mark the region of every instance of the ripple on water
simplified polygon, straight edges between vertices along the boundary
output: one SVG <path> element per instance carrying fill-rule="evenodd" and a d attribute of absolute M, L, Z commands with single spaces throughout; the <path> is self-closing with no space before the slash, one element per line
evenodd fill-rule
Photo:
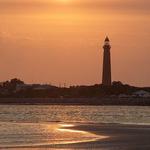
<path fill-rule="evenodd" d="M 75 126 L 71 124 L 49 123 L 45 123 L 41 124 L 37 123 L 2 123 L 1 121 L 0 126 L 0 147 L 14 147 L 43 146 L 49 145 L 68 144 L 78 143 L 94 141 L 106 138 L 105 136 L 100 136 L 89 132 L 77 130 L 74 128 Z"/>

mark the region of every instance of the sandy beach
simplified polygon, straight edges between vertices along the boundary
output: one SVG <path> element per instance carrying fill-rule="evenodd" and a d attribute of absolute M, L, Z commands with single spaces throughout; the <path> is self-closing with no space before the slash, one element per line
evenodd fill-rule
<path fill-rule="evenodd" d="M 150 148 L 150 126 L 148 125 L 131 125 L 111 124 L 91 124 L 93 123 L 87 124 L 83 123 L 82 125 L 81 123 L 76 125 L 72 127 L 65 127 L 62 129 L 71 130 L 85 132 L 91 133 L 99 136 L 106 137 L 101 139 L 99 139 L 94 141 L 93 142 L 91 138 L 91 141 L 78 143 L 54 145 L 41 146 L 16 148 L 12 148 L 10 149 L 15 149 L 22 150 L 20 149 L 28 150 L 26 149 L 43 150 L 51 149 L 54 150 L 64 150 L 68 149 L 71 150 L 75 150 L 80 149 L 85 150 L 89 149 L 90 150 L 149 150 Z"/>
<path fill-rule="evenodd" d="M 104 136 L 108 136 L 108 138 L 100 140 L 93 142 L 78 144 L 72 146 L 73 148 L 82 149 L 91 149 L 110 150 L 149 150 L 150 148 L 150 126 L 136 125 L 128 125 L 110 124 L 91 124 L 87 125 L 82 125 L 76 128 L 84 130 L 100 135 Z"/>
<path fill-rule="evenodd" d="M 119 106 L 58 106 L 60 105 L 49 106 L 37 105 L 39 106 L 31 105 L 20 105 L 22 106 L 14 105 L 0 105 L 1 114 L 0 117 L 0 149 L 23 150 L 79 150 L 77 149 L 85 150 L 89 149 L 90 150 L 150 150 L 150 107 L 141 107 L 133 106 L 135 107 Z"/>

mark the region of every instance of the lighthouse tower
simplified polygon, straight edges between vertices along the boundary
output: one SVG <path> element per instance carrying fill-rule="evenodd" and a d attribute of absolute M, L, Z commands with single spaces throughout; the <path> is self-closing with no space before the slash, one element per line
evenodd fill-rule
<path fill-rule="evenodd" d="M 102 85 L 107 86 L 111 86 L 112 83 L 111 78 L 111 55 L 110 51 L 111 47 L 109 38 L 107 36 L 106 39 L 105 38 L 103 49 L 104 49 L 103 62 L 103 70 L 102 81 Z"/>

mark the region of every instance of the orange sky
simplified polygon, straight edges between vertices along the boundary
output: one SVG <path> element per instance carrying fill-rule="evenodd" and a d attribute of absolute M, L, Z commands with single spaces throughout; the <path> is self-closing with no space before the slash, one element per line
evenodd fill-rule
<path fill-rule="evenodd" d="M 1 70 L 0 77 L 1 81 L 17 77 L 29 83 L 35 82 L 38 83 L 51 83 L 57 85 L 60 83 L 65 83 L 68 85 L 85 84 L 85 85 L 101 83 L 102 65 L 103 42 L 106 35 L 110 36 L 112 47 L 112 66 L 113 80 L 120 80 L 126 83 L 138 86 L 150 86 L 150 66 L 150 4 L 150 0 L 127 0 L 125 1 L 119 0 L 42 0 L 0 0 L 0 66 Z"/>

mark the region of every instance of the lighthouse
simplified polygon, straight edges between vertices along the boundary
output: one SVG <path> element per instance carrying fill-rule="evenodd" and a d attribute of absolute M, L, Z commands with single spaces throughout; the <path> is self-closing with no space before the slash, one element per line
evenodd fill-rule
<path fill-rule="evenodd" d="M 111 86 L 112 83 L 111 78 L 111 54 L 110 50 L 111 48 L 110 41 L 108 37 L 106 37 L 106 40 L 105 38 L 103 49 L 104 49 L 103 58 L 103 68 L 102 81 L 102 85 L 105 86 Z"/>

